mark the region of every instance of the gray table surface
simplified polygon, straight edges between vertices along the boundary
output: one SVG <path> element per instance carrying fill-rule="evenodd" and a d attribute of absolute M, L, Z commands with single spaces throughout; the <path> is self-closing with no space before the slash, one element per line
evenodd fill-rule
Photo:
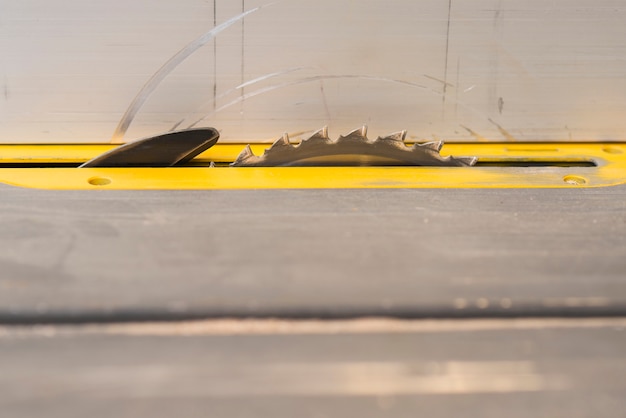
<path fill-rule="evenodd" d="M 331 190 L 119 192 L 41 191 L 2 186 L 0 194 L 0 409 L 9 417 L 45 417 L 294 416 L 317 417 L 348 416 L 517 416 L 623 417 L 625 409 L 626 338 L 623 330 L 626 307 L 626 188 L 537 190 Z M 183 319 L 208 319 L 209 329 L 218 317 L 249 318 L 278 318 L 290 325 L 311 317 L 320 319 L 320 332 L 212 334 L 186 334 Z M 428 316 L 457 324 L 451 328 L 353 333 L 331 328 L 341 319 L 367 316 L 397 317 L 401 323 L 428 323 Z M 167 332 L 122 331 L 125 327 L 166 326 Z M 494 320 L 501 322 L 495 329 L 479 325 Z"/>
<path fill-rule="evenodd" d="M 474 322 L 490 320 L 459 321 L 453 327 L 406 332 L 342 333 L 239 335 L 176 335 L 176 327 L 145 329 L 136 325 L 131 329 L 103 327 L 86 330 L 84 325 L 65 332 L 58 326 L 18 333 L 0 333 L 0 407 L 4 417 L 169 417 L 173 416 L 196 417 L 338 417 L 413 416 L 454 417 L 623 417 L 626 410 L 626 337 L 624 320 L 593 324 L 531 324 L 508 319 L 510 327 L 482 328 Z"/>
<path fill-rule="evenodd" d="M 626 313 L 626 188 L 533 190 L 389 190 L 143 191 L 46 191 L 1 187 L 0 194 L 0 317 L 1 321 L 67 320 L 74 315 L 98 320 L 114 314 L 131 318 L 145 317 L 247 315 L 335 316 L 373 314 L 416 316 L 523 315 L 575 314 L 583 309 L 586 314 Z"/>

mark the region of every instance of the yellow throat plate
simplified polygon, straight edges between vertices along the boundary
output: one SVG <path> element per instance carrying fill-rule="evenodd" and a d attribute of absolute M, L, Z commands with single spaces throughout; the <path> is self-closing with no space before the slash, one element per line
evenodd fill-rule
<path fill-rule="evenodd" d="M 218 144 L 198 156 L 189 165 L 164 168 L 76 168 L 80 164 L 110 149 L 115 145 L 0 145 L 0 182 L 15 186 L 46 189 L 69 189 L 82 190 L 105 189 L 123 190 L 232 189 L 295 189 L 326 188 L 330 189 L 375 188 L 571 188 L 612 186 L 626 183 L 626 143 L 447 143 L 441 151 L 442 155 L 478 156 L 478 164 L 473 167 L 424 167 L 402 166 L 332 167 L 228 167 L 245 145 L 241 144 Z M 270 144 L 254 144 L 251 149 L 260 155 Z M 214 161 L 215 167 L 207 166 Z"/>

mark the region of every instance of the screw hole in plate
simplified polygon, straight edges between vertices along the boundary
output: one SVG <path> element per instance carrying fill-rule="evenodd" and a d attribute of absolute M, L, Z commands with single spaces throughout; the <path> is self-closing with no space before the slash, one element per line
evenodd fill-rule
<path fill-rule="evenodd" d="M 602 148 L 603 151 L 610 154 L 619 154 L 623 153 L 623 151 L 620 147 L 614 146 L 606 146 Z"/>
<path fill-rule="evenodd" d="M 563 178 L 564 182 L 571 185 L 583 185 L 587 183 L 587 179 L 581 176 L 575 175 L 568 175 Z"/>
<path fill-rule="evenodd" d="M 92 177 L 87 180 L 89 184 L 93 185 L 94 186 L 105 186 L 111 183 L 111 181 L 109 178 L 101 177 Z"/>

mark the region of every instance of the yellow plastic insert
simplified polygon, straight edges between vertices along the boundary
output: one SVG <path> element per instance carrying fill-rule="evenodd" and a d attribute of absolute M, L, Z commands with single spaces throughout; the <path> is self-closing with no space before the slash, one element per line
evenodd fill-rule
<path fill-rule="evenodd" d="M 165 168 L 77 168 L 78 165 L 110 149 L 114 145 L 0 145 L 0 182 L 15 186 L 45 189 L 110 190 L 255 189 L 303 189 L 318 188 L 337 189 L 360 188 L 576 188 L 613 186 L 626 183 L 626 143 L 448 143 L 441 150 L 441 155 L 477 156 L 479 160 L 475 167 L 426 167 L 392 166 L 368 167 L 306 167 L 232 168 L 226 164 L 234 160 L 245 144 L 219 144 L 200 155 L 188 166 Z M 261 154 L 270 144 L 256 144 L 251 147 L 256 155 Z M 216 163 L 217 167 L 207 167 L 211 161 Z"/>

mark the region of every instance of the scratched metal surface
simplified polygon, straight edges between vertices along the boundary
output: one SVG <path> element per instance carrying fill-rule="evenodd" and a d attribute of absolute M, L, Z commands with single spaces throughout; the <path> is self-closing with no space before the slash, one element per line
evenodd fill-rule
<path fill-rule="evenodd" d="M 338 2 L 331 0 L 213 0 L 82 2 L 78 1 L 2 0 L 0 22 L 0 142 L 107 142 L 117 130 L 126 140 L 160 133 L 176 126 L 185 127 L 197 122 L 222 129 L 223 140 L 274 140 L 287 130 L 293 135 L 329 125 L 332 133 L 346 132 L 367 122 L 373 135 L 408 129 L 416 138 L 540 140 L 599 140 L 624 139 L 626 102 L 625 6 L 613 0 L 514 1 L 510 0 L 406 0 L 396 1 Z"/>
<path fill-rule="evenodd" d="M 235 315 L 337 316 L 382 315 L 414 316 L 583 315 L 625 314 L 626 310 L 626 188 L 545 190 L 286 190 L 167 192 L 133 191 L 42 191 L 3 186 L 0 190 L 0 316 L 3 321 L 93 320 Z"/>
<path fill-rule="evenodd" d="M 0 329 L 0 406 L 6 417 L 170 417 L 175 415 L 189 417 L 295 417 L 413 417 L 424 414 L 434 417 L 616 417 L 622 417 L 626 408 L 626 360 L 626 336 L 622 321 L 602 326 L 558 326 L 536 323 L 529 327 L 491 329 L 465 321 L 458 321 L 454 328 L 401 333 L 321 334 L 211 335 L 177 335 L 175 326 L 134 326 L 129 330 L 104 328 L 99 330 L 79 328 L 66 333 L 62 327 L 20 331 Z"/>

